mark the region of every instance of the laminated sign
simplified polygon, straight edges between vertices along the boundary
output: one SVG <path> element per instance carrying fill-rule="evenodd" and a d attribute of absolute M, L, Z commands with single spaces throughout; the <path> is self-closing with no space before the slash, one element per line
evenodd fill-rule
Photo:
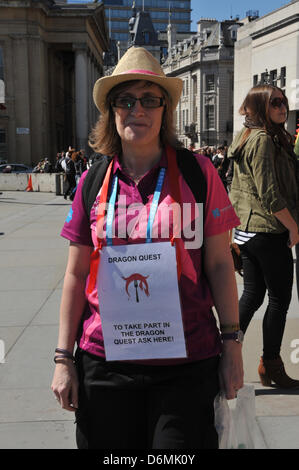
<path fill-rule="evenodd" d="M 177 275 L 176 254 L 174 246 L 167 242 L 152 243 L 103 247 L 97 278 L 97 285 L 101 320 L 102 324 L 106 357 L 107 361 L 120 360 L 126 360 L 180 358 L 186 358 L 186 349 L 182 318 Z"/>

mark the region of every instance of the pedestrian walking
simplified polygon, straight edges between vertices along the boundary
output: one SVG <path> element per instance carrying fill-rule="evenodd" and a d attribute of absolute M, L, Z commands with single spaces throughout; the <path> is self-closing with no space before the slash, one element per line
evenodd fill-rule
<path fill-rule="evenodd" d="M 65 158 L 65 180 L 66 182 L 64 194 L 64 199 L 67 199 L 67 196 L 71 196 L 76 187 L 76 170 L 74 161 L 73 157 L 74 151 L 69 149 L 68 154 Z"/>
<path fill-rule="evenodd" d="M 269 385 L 273 382 L 278 386 L 286 388 L 299 387 L 299 380 L 291 379 L 286 373 L 280 352 L 288 309 L 291 300 L 293 280 L 293 260 L 291 248 L 299 242 L 298 221 L 299 182 L 298 177 L 298 164 L 293 151 L 292 136 L 284 129 L 289 110 L 287 98 L 282 90 L 272 85 L 259 85 L 250 90 L 240 109 L 240 113 L 245 116 L 244 128 L 236 137 L 229 149 L 228 155 L 233 161 L 233 179 L 230 192 L 230 198 L 241 222 L 235 233 L 235 242 L 240 245 L 244 275 L 244 290 L 239 303 L 241 329 L 245 333 L 254 314 L 263 303 L 266 291 L 269 299 L 263 322 L 263 352 L 258 370 L 262 385 Z"/>
<path fill-rule="evenodd" d="M 166 77 L 156 59 L 146 49 L 131 47 L 120 60 L 112 75 L 99 79 L 94 86 L 94 102 L 102 114 L 91 135 L 90 144 L 95 152 L 110 156 L 99 194 L 89 213 L 84 204 L 89 173 L 82 175 L 70 213 L 61 234 L 70 241 L 69 256 L 62 295 L 58 344 L 52 390 L 64 409 L 76 412 L 76 434 L 78 448 L 141 449 L 218 448 L 218 438 L 214 425 L 214 399 L 221 387 L 229 400 L 236 397 L 236 391 L 243 385 L 243 371 L 239 328 L 237 289 L 228 240 L 228 231 L 239 223 L 216 171 L 207 158 L 194 155 L 178 143 L 174 130 L 173 115 L 182 91 L 181 79 Z M 177 163 L 191 160 L 204 176 L 207 186 L 203 232 L 205 252 L 203 260 L 201 245 L 188 247 L 175 207 L 183 208 L 184 203 L 191 204 L 194 209 L 192 220 L 195 224 L 195 199 Z M 127 209 L 141 205 L 141 216 L 135 222 Z M 215 304 L 222 329 L 221 337 L 212 308 Z M 174 212 L 169 223 L 169 207 L 174 203 Z M 119 327 L 124 334 L 113 340 Z M 187 152 L 188 159 L 178 159 L 182 152 Z M 104 217 L 106 202 L 109 202 L 108 217 Z M 163 230 L 164 224 L 170 225 L 168 236 Z M 103 164 L 104 157 L 88 171 Z M 74 359 L 73 350 L 76 339 L 78 344 Z M 171 337 L 162 329 L 171 328 Z M 124 235 L 120 233 L 123 223 L 126 230 Z"/>

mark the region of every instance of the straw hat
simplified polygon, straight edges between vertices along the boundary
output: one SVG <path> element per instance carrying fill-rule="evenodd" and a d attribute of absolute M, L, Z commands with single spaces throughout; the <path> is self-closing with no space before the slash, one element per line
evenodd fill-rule
<path fill-rule="evenodd" d="M 111 75 L 103 77 L 97 80 L 94 86 L 93 97 L 95 104 L 101 113 L 107 110 L 106 98 L 110 90 L 121 83 L 132 80 L 143 80 L 150 81 L 160 86 L 166 90 L 171 98 L 175 110 L 181 95 L 183 84 L 182 80 L 178 78 L 166 77 L 158 61 L 146 49 L 139 47 L 131 47 L 122 57 Z"/>

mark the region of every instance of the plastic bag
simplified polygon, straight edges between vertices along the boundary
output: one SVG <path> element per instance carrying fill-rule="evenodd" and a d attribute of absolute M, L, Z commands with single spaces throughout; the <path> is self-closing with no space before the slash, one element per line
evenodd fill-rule
<path fill-rule="evenodd" d="M 214 402 L 215 420 L 215 425 L 218 435 L 219 449 L 255 449 L 255 428 L 256 424 L 255 417 L 255 391 L 253 385 L 244 385 L 244 387 L 238 391 L 236 399 L 228 401 L 221 392 L 217 395 Z"/>

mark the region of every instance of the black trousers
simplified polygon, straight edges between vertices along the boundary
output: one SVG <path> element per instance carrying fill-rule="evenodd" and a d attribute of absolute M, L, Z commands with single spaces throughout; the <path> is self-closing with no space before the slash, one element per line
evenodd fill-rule
<path fill-rule="evenodd" d="M 66 185 L 64 194 L 65 198 L 66 196 L 71 194 L 73 190 L 76 186 L 76 183 L 75 174 L 66 174 Z"/>
<path fill-rule="evenodd" d="M 76 416 L 77 427 L 76 431 L 77 445 L 80 449 L 218 449 L 218 437 L 214 425 L 214 399 L 219 390 L 218 375 L 218 357 L 190 364 L 170 366 L 153 366 L 119 362 L 109 362 L 78 349 L 76 356 L 76 362 L 79 379 L 79 406 Z"/>
<path fill-rule="evenodd" d="M 266 292 L 268 292 L 268 305 L 263 320 L 263 355 L 264 359 L 276 359 L 279 355 L 284 332 L 287 313 L 291 299 L 293 282 L 293 259 L 291 249 L 287 246 L 288 238 L 288 232 L 284 232 L 283 234 L 259 233 L 245 244 L 240 246 L 244 272 L 244 290 L 239 302 L 240 322 L 240 329 L 245 333 L 250 322 L 254 314 L 263 303 Z"/>

